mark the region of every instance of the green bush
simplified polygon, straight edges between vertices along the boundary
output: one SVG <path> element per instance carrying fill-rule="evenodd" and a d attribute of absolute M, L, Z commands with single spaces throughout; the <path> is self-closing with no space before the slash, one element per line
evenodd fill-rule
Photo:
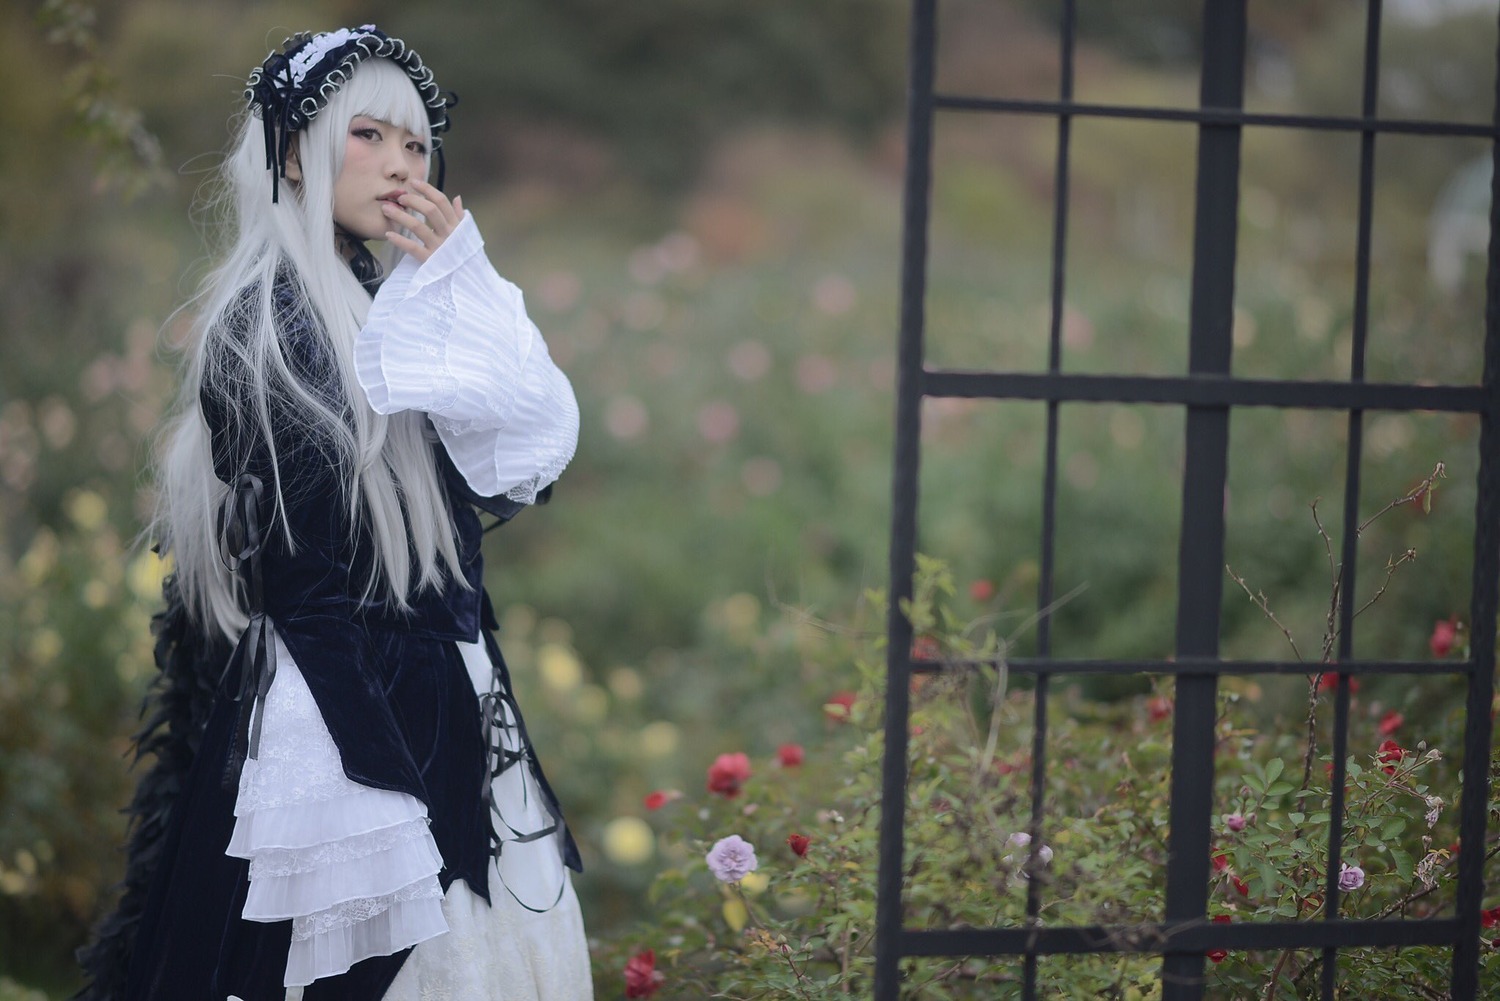
<path fill-rule="evenodd" d="M 665 791 L 644 804 L 665 858 L 637 929 L 597 953 L 601 994 L 630 996 L 835 999 L 871 989 L 883 712 L 882 597 L 873 593 L 856 618 L 832 630 L 841 640 L 823 649 L 831 672 L 856 668 L 861 681 L 850 712 L 788 766 L 756 754 L 715 790 L 713 765 L 708 790 Z M 1040 921 L 1047 927 L 1161 922 L 1166 881 L 1172 706 L 1168 681 L 1151 694 L 1100 704 L 1062 680 L 1048 717 L 1046 800 L 1039 851 L 1029 854 L 1032 692 L 1009 682 L 1000 656 L 1000 671 L 955 669 L 913 679 L 905 835 L 904 925 L 909 928 L 1024 926 L 1028 879 L 1042 880 Z M 1322 919 L 1330 798 L 1331 681 L 1315 661 L 1300 685 L 1311 729 L 1297 733 L 1251 679 L 1222 679 L 1215 756 L 1216 785 L 1209 916 L 1213 922 Z M 1353 697 L 1344 820 L 1341 915 L 1352 918 L 1451 916 L 1456 856 L 1456 768 L 1463 727 L 1456 704 L 1418 724 L 1378 701 Z M 993 613 L 974 617 L 974 595 L 959 598 L 947 567 L 922 559 L 910 615 L 923 657 L 945 661 L 986 660 L 1008 648 L 989 626 Z M 1208 994 L 1213 998 L 1318 997 L 1320 953 L 1289 950 L 1208 953 Z M 1160 961 L 1148 952 L 1043 958 L 1039 982 L 1045 997 L 1160 997 Z M 1448 949 L 1349 949 L 1340 953 L 1340 979 L 1373 997 L 1436 996 L 1447 988 Z M 1020 960 L 959 957 L 902 960 L 903 998 L 1020 998 Z M 706 852 L 731 835 L 753 844 L 758 866 L 715 876 Z M 1500 985 L 1500 950 L 1482 944 L 1484 982 Z"/>

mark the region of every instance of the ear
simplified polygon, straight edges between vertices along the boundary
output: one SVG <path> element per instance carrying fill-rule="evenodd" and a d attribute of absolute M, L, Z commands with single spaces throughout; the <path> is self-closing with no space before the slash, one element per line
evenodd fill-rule
<path fill-rule="evenodd" d="M 300 184 L 303 178 L 300 166 L 300 160 L 298 154 L 298 146 L 295 135 L 289 147 L 285 167 L 285 176 L 288 181 Z"/>

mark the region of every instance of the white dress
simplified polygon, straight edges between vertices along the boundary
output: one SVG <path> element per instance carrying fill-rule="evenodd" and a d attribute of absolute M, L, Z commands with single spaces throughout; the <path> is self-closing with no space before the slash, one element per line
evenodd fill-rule
<path fill-rule="evenodd" d="M 250 885 L 242 916 L 249 921 L 293 921 L 286 973 L 287 1001 L 300 1001 L 304 986 L 348 970 L 356 961 L 413 947 L 384 1001 L 589 1001 L 593 995 L 588 952 L 578 901 L 563 859 L 560 831 L 530 841 L 523 837 L 552 823 L 530 767 L 507 767 L 491 782 L 493 823 L 503 842 L 489 869 L 490 905 L 455 879 L 444 896 L 437 875 L 444 864 L 429 829 L 425 804 L 409 794 L 363 786 L 345 777 L 336 747 L 291 653 L 277 638 L 277 671 L 266 699 L 258 757 L 244 762 L 228 854 L 249 860 Z M 403 259 L 379 291 L 355 348 L 359 379 L 377 413 L 416 409 L 428 414 L 456 467 L 476 493 L 528 503 L 561 473 L 577 446 L 578 414 L 570 384 L 552 362 L 514 287 L 494 273 L 472 217 L 468 216 L 426 263 Z M 482 644 L 458 643 L 478 700 L 498 684 Z M 505 700 L 492 700 L 502 716 L 496 731 L 506 751 L 529 754 Z"/>

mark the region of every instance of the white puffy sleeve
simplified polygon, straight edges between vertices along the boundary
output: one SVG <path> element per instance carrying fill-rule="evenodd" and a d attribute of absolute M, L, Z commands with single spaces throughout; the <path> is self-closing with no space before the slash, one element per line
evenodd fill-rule
<path fill-rule="evenodd" d="M 249 888 L 241 917 L 262 922 L 293 921 L 284 985 L 290 988 L 344 972 L 363 958 L 394 953 L 448 931 L 438 874 L 444 863 L 429 829 L 426 806 L 410 794 L 364 786 L 347 779 L 336 747 L 310 691 L 287 647 L 276 637 L 277 670 L 266 699 L 259 755 L 244 762 L 235 808 L 236 822 L 226 854 L 249 860 Z"/>
<path fill-rule="evenodd" d="M 571 384 L 551 359 L 540 333 L 527 315 L 520 290 L 497 274 L 484 253 L 484 243 L 470 212 L 424 264 L 406 256 L 381 286 L 354 347 L 357 375 L 372 408 L 381 415 L 415 409 L 428 414 L 455 465 L 476 493 L 529 503 L 562 472 L 576 450 L 580 416 Z"/>

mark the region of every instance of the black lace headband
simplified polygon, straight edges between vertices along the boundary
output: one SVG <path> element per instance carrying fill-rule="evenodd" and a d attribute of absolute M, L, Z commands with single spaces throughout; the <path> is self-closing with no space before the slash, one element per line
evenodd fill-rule
<path fill-rule="evenodd" d="M 391 59 L 408 74 L 427 108 L 436 163 L 436 187 L 443 187 L 445 164 L 439 134 L 450 129 L 448 109 L 458 102 L 455 94 L 438 90 L 431 71 L 417 53 L 399 39 L 388 36 L 373 25 L 316 33 L 303 32 L 286 39 L 280 51 L 273 51 L 249 76 L 244 94 L 253 112 L 263 121 L 268 169 L 272 169 L 273 203 L 279 200 L 279 178 L 284 177 L 291 136 L 307 126 L 343 84 L 347 82 L 361 61 L 376 58 Z"/>

